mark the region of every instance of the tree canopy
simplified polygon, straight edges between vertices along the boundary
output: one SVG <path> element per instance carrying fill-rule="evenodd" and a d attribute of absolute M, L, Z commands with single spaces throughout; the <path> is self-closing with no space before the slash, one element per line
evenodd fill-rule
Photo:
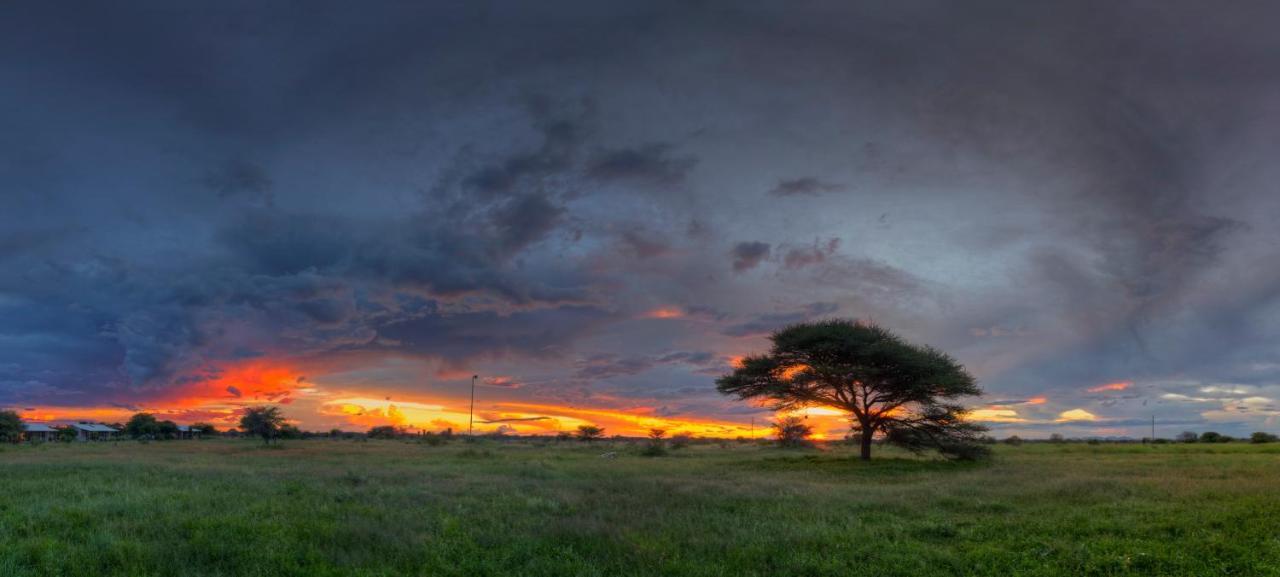
<path fill-rule="evenodd" d="M 285 420 L 279 408 L 274 406 L 263 406 L 259 407 L 249 407 L 245 409 L 239 424 L 241 429 L 247 434 L 261 437 L 265 443 L 269 444 L 272 439 L 278 436 Z"/>
<path fill-rule="evenodd" d="M 879 434 L 887 441 L 916 452 L 932 448 L 954 458 L 978 458 L 988 450 L 978 442 L 978 435 L 986 429 L 963 419 L 967 411 L 958 399 L 982 394 L 973 377 L 952 357 L 932 347 L 912 344 L 888 330 L 869 323 L 846 320 L 831 320 L 792 325 L 773 334 L 770 353 L 746 357 L 734 371 L 717 379 L 717 389 L 724 394 L 768 401 L 774 410 L 791 411 L 813 406 L 824 406 L 848 411 L 853 431 L 860 435 L 861 457 L 869 460 L 874 436 Z"/>
<path fill-rule="evenodd" d="M 591 442 L 604 436 L 605 429 L 594 425 L 579 425 L 576 432 L 579 439 L 586 442 Z"/>
<path fill-rule="evenodd" d="M 24 430 L 23 424 L 21 418 L 15 411 L 8 410 L 4 410 L 0 412 L 0 441 L 18 442 L 22 437 Z"/>
<path fill-rule="evenodd" d="M 137 413 L 132 416 L 125 425 L 125 432 L 132 438 L 155 438 L 160 436 L 161 432 L 161 427 L 154 415 L 147 413 Z"/>

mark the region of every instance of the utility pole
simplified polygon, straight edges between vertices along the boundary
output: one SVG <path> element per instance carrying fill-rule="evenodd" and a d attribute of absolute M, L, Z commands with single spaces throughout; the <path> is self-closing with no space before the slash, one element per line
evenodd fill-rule
<path fill-rule="evenodd" d="M 469 420 L 468 435 L 469 437 L 473 436 L 474 410 L 476 380 L 479 375 L 473 375 L 471 381 L 471 391 L 469 415 Z"/>

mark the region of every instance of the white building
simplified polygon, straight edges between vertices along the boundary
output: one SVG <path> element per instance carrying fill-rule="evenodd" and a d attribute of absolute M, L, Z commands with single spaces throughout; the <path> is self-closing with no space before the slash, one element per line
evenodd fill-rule
<path fill-rule="evenodd" d="M 44 442 L 49 442 L 57 440 L 58 430 L 46 424 L 38 423 L 24 423 L 24 438 L 29 442 L 37 441 Z"/>
<path fill-rule="evenodd" d="M 100 424 L 83 422 L 70 425 L 77 431 L 77 441 L 90 441 L 113 440 L 118 439 L 119 431 L 115 428 Z"/>

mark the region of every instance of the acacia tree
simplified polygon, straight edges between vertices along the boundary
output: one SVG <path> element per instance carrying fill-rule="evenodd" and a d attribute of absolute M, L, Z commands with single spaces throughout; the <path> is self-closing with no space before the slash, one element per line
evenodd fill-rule
<path fill-rule="evenodd" d="M 870 459 L 874 435 L 881 434 L 885 440 L 917 452 L 931 448 L 951 457 L 971 459 L 983 456 L 987 451 L 977 438 L 986 428 L 964 421 L 966 409 L 956 401 L 960 398 L 982 394 L 974 380 L 952 357 L 931 347 L 915 345 L 874 324 L 844 320 L 832 320 L 792 325 L 771 335 L 772 347 L 768 354 L 746 357 L 733 372 L 716 380 L 719 392 L 743 399 L 766 399 L 775 410 L 791 411 L 813 406 L 825 406 L 848 411 L 853 431 L 860 435 L 861 459 Z"/>
<path fill-rule="evenodd" d="M 795 416 L 785 416 L 777 419 L 771 425 L 777 437 L 780 446 L 790 448 L 807 446 L 807 439 L 812 433 L 812 428 L 806 424 L 802 418 Z"/>
<path fill-rule="evenodd" d="M 245 409 L 239 423 L 240 428 L 248 435 L 260 436 L 265 444 L 269 444 L 272 438 L 278 436 L 284 421 L 284 417 L 279 408 L 272 406 L 263 406 L 261 407 L 249 407 Z"/>
<path fill-rule="evenodd" d="M 581 441 L 588 442 L 592 442 L 603 437 L 605 429 L 594 425 L 579 425 L 576 434 Z"/>

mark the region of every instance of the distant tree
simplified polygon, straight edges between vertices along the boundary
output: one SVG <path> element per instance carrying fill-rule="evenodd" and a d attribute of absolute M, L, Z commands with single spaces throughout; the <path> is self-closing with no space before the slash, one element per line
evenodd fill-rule
<path fill-rule="evenodd" d="M 1256 444 L 1261 444 L 1277 442 L 1279 439 L 1276 435 L 1264 432 L 1254 432 L 1250 437 L 1250 442 Z"/>
<path fill-rule="evenodd" d="M 272 439 L 278 437 L 284 421 L 283 415 L 278 407 L 270 406 L 261 406 L 259 407 L 249 407 L 245 409 L 239 423 L 240 428 L 248 435 L 261 437 L 265 444 L 269 444 Z"/>
<path fill-rule="evenodd" d="M 147 439 L 158 438 L 161 433 L 159 423 L 154 415 L 147 413 L 137 413 L 132 416 L 125 425 L 124 429 L 126 434 L 133 439 Z"/>
<path fill-rule="evenodd" d="M 1200 435 L 1199 441 L 1203 443 L 1225 443 L 1233 441 L 1231 437 L 1212 431 L 1206 431 Z"/>
<path fill-rule="evenodd" d="M 651 428 L 648 434 L 648 441 L 641 454 L 647 456 L 661 456 L 666 454 L 666 446 L 665 439 L 667 431 L 661 428 Z"/>
<path fill-rule="evenodd" d="M 744 399 L 767 399 L 775 410 L 792 410 L 817 405 L 848 411 L 855 430 L 861 433 L 861 459 L 870 459 L 873 437 L 880 432 L 887 441 L 917 452 L 930 448 L 954 458 L 976 458 L 986 454 L 977 437 L 986 429 L 963 419 L 967 411 L 957 400 L 982 394 L 972 377 L 953 358 L 933 348 L 911 344 L 886 329 L 870 324 L 839 319 L 793 325 L 774 333 L 769 354 L 746 357 L 732 373 L 717 379 L 718 391 Z"/>
<path fill-rule="evenodd" d="M 78 436 L 78 432 L 73 427 L 67 426 L 58 427 L 56 436 L 58 441 L 67 443 L 75 441 Z"/>
<path fill-rule="evenodd" d="M 579 440 L 586 442 L 592 442 L 603 437 L 605 429 L 594 425 L 581 425 L 577 427 L 576 434 Z"/>
<path fill-rule="evenodd" d="M 200 422 L 192 425 L 191 428 L 192 432 L 203 437 L 210 437 L 218 435 L 218 429 L 212 424 L 204 422 Z"/>
<path fill-rule="evenodd" d="M 557 442 L 568 441 L 573 438 L 573 433 L 566 431 L 560 431 L 556 433 L 555 439 Z"/>
<path fill-rule="evenodd" d="M 1176 441 L 1183 443 L 1196 443 L 1199 439 L 1199 435 L 1192 431 L 1185 431 L 1181 433 L 1176 437 Z"/>
<path fill-rule="evenodd" d="M 771 423 L 774 433 L 780 446 L 790 448 L 808 446 L 808 438 L 812 433 L 812 427 L 806 424 L 803 418 L 794 415 L 781 417 Z"/>
<path fill-rule="evenodd" d="M 1061 443 L 1065 442 L 1064 436 L 1058 433 L 1052 433 L 1049 438 L 1049 442 L 1054 443 Z"/>
<path fill-rule="evenodd" d="M 178 437 L 180 433 L 178 426 L 175 422 L 168 420 L 157 422 L 158 433 L 158 437 L 164 439 L 173 439 Z"/>
<path fill-rule="evenodd" d="M 279 434 L 279 438 L 292 440 L 305 438 L 306 434 L 295 425 L 289 424 L 280 425 Z"/>
<path fill-rule="evenodd" d="M 332 439 L 337 439 L 342 438 L 344 434 L 343 431 L 337 428 L 333 428 L 328 432 L 328 437 Z"/>
<path fill-rule="evenodd" d="M 679 433 L 671 437 L 671 449 L 676 450 L 687 448 L 692 443 L 692 436 L 687 433 Z"/>
<path fill-rule="evenodd" d="M 394 439 L 399 436 L 399 432 L 396 427 L 389 425 L 385 425 L 383 426 L 377 426 L 372 428 L 367 432 L 366 436 L 371 439 Z"/>
<path fill-rule="evenodd" d="M 1018 446 L 1024 443 L 1022 439 L 1016 435 L 1012 435 L 1003 440 L 1004 443 L 1013 446 Z"/>
<path fill-rule="evenodd" d="M 15 411 L 9 410 L 0 411 L 0 442 L 7 442 L 16 443 L 21 441 L 25 429 L 22 421 L 20 417 Z"/>

